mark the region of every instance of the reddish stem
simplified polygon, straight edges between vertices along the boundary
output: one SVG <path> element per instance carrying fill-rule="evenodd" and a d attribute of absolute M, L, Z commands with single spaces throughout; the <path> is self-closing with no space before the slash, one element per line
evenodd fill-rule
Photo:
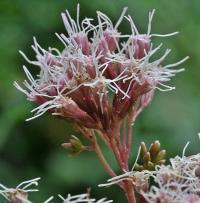
<path fill-rule="evenodd" d="M 125 190 L 128 201 L 128 203 L 136 203 L 136 201 L 134 191 L 133 186 L 131 182 L 127 180 L 126 183 L 126 190 Z"/>
<path fill-rule="evenodd" d="M 124 118 L 121 123 L 122 133 L 122 143 L 124 152 L 126 153 L 127 148 L 126 144 L 127 146 L 127 135 L 126 126 L 127 128 L 126 123 L 126 118 Z"/>
<path fill-rule="evenodd" d="M 115 139 L 118 135 L 120 138 L 120 134 L 117 134 L 120 132 L 119 125 L 119 121 L 117 120 L 112 131 L 111 146 L 117 161 L 122 171 L 124 172 L 124 170 L 129 171 L 128 162 L 130 154 L 131 149 L 132 137 L 132 123 L 133 113 L 132 111 L 129 115 L 127 121 L 125 118 L 122 122 L 122 146 L 120 142 L 118 146 Z M 127 198 L 129 203 L 136 203 L 134 191 L 134 187 L 130 180 L 126 180 L 128 181 L 124 181 L 125 187 L 124 191 L 125 191 Z M 126 121 L 128 122 L 128 126 L 126 126 Z M 119 148 L 122 147 L 122 150 Z"/>
<path fill-rule="evenodd" d="M 122 160 L 120 152 L 116 143 L 116 140 L 115 139 L 111 139 L 111 144 L 112 150 L 115 156 L 117 162 L 122 170 L 123 172 L 125 169 L 124 161 Z"/>
<path fill-rule="evenodd" d="M 132 116 L 133 118 L 132 114 L 133 113 L 131 113 L 128 118 L 128 128 L 127 132 L 128 130 L 127 135 L 127 155 L 126 159 L 127 157 L 127 163 L 130 155 L 132 143 L 132 131 L 133 125 Z"/>
<path fill-rule="evenodd" d="M 122 172 L 130 170 L 128 168 L 128 161 L 131 148 L 132 134 L 132 119 L 131 115 L 129 115 L 128 120 L 128 127 L 127 131 L 125 128 L 127 123 L 123 124 L 124 127 L 123 132 L 122 143 L 124 138 L 126 141 L 126 145 L 125 147 L 123 142 L 121 145 L 120 138 L 119 120 L 117 119 L 115 120 L 113 128 L 109 132 L 103 133 L 102 131 L 102 135 L 99 137 L 106 137 L 109 141 L 109 145 L 111 148 L 115 156 L 117 162 L 122 171 Z M 111 167 L 106 160 L 103 154 L 101 149 L 98 144 L 97 141 L 94 131 L 83 128 L 79 128 L 79 129 L 84 135 L 93 145 L 95 151 L 100 161 L 104 168 L 111 177 L 115 177 L 116 175 L 114 171 L 113 171 Z M 118 185 L 123 189 L 126 194 L 129 203 L 136 203 L 134 191 L 134 187 L 131 181 L 129 180 L 124 180 L 126 181 L 119 182 Z M 126 146 L 126 150 L 126 154 L 125 151 L 124 150 Z M 126 130 L 127 134 L 125 135 Z"/>

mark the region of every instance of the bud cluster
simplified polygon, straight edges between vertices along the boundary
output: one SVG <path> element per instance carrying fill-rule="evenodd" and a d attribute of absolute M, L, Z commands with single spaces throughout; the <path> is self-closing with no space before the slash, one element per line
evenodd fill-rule
<path fill-rule="evenodd" d="M 144 142 L 141 143 L 141 148 L 140 159 L 135 165 L 135 166 L 134 170 L 138 171 L 147 170 L 154 170 L 157 165 L 161 165 L 165 163 L 165 159 L 164 159 L 166 154 L 166 150 L 161 150 L 160 147 L 160 143 L 159 141 L 155 141 L 155 142 L 151 144 L 150 148 L 148 150 Z"/>
<path fill-rule="evenodd" d="M 32 47 L 36 54 L 36 61 L 31 61 L 24 53 L 20 51 L 23 56 L 29 63 L 40 67 L 40 72 L 35 79 L 24 65 L 23 68 L 29 81 L 24 81 L 25 90 L 15 82 L 15 86 L 27 96 L 28 100 L 35 102 L 39 106 L 31 111 L 35 114 L 30 120 L 40 116 L 47 111 L 66 120 L 88 128 L 100 130 L 104 132 L 113 127 L 113 121 L 117 119 L 121 121 L 134 107 L 135 115 L 149 104 L 156 88 L 163 91 L 174 89 L 173 87 L 163 84 L 171 79 L 177 73 L 184 69 L 174 70 L 170 68 L 180 64 L 185 61 L 188 57 L 176 63 L 163 66 L 162 62 L 169 53 L 170 49 L 167 49 L 161 58 L 153 61 L 152 56 L 161 49 L 162 44 L 154 49 L 151 41 L 153 36 L 170 36 L 178 33 L 177 32 L 165 35 L 151 34 L 151 22 L 153 17 L 154 11 L 149 14 L 149 20 L 147 34 L 140 34 L 137 29 L 130 15 L 125 15 L 127 8 L 124 9 L 117 22 L 113 24 L 108 16 L 98 10 L 97 15 L 98 25 L 93 24 L 93 19 L 87 17 L 81 21 L 79 19 L 79 4 L 78 6 L 76 19 L 73 19 L 68 12 L 62 14 L 63 21 L 66 29 L 67 34 L 56 34 L 65 47 L 61 52 L 55 48 L 43 49 L 34 38 L 34 44 Z M 123 34 L 118 30 L 119 26 L 123 20 L 127 21 L 131 28 L 131 34 Z"/>
<path fill-rule="evenodd" d="M 67 149 L 68 149 L 70 155 L 76 155 L 80 153 L 84 150 L 86 149 L 86 145 L 85 147 L 81 142 L 80 139 L 73 135 L 72 134 L 71 138 L 70 138 L 68 143 L 63 143 L 62 146 Z"/>

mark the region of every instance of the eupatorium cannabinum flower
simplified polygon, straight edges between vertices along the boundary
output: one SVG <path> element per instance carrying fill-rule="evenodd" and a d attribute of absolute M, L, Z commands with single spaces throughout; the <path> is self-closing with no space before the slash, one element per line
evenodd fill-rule
<path fill-rule="evenodd" d="M 157 165 L 154 171 L 147 170 L 137 171 L 133 170 L 117 176 L 108 180 L 107 183 L 98 185 L 101 187 L 110 186 L 119 183 L 125 180 L 133 181 L 131 182 L 135 187 L 136 191 L 143 196 L 144 200 L 140 202 L 153 203 L 200 203 L 200 154 L 193 155 L 189 156 L 185 156 L 185 150 L 188 144 L 187 144 L 183 151 L 182 157 L 178 156 L 170 159 L 170 165 Z M 150 178 L 152 177 L 157 185 L 149 187 L 150 183 Z"/>
<path fill-rule="evenodd" d="M 184 148 L 182 157 L 177 156 L 170 159 L 171 165 L 164 166 L 157 166 L 153 176 L 157 186 L 152 186 L 149 192 L 142 192 L 142 193 L 146 200 L 150 203 L 158 202 L 171 203 L 200 203 L 200 195 L 199 197 L 200 191 L 200 154 L 193 155 L 186 157 L 184 152 L 187 146 Z"/>
<path fill-rule="evenodd" d="M 30 189 L 30 186 L 38 186 L 38 182 L 40 179 L 41 178 L 37 178 L 29 180 L 23 182 L 16 186 L 16 188 L 8 188 L 5 186 L 1 184 L 0 185 L 0 194 L 5 197 L 5 199 L 9 201 L 11 203 L 30 203 L 30 201 L 28 199 L 28 193 L 31 192 L 36 192 L 39 190 L 37 189 Z"/>
<path fill-rule="evenodd" d="M 36 189 L 30 189 L 30 185 L 31 187 L 33 185 L 38 186 L 38 180 L 40 180 L 40 178 L 36 178 L 34 179 L 28 180 L 18 184 L 16 188 L 8 188 L 5 186 L 1 184 L 0 185 L 0 194 L 10 203 L 33 203 L 33 202 L 29 200 L 28 195 L 29 192 L 36 192 L 40 190 Z M 66 198 L 65 198 L 59 194 L 58 196 L 60 200 L 61 198 L 62 203 L 79 203 L 83 202 L 88 203 L 109 203 L 113 202 L 112 200 L 108 200 L 105 198 L 98 200 L 91 198 L 89 193 L 85 193 L 83 194 L 74 195 L 68 194 Z M 53 201 L 51 201 L 55 198 L 52 196 L 45 201 L 42 203 L 53 203 Z"/>
<path fill-rule="evenodd" d="M 183 71 L 183 69 L 175 70 L 171 68 L 180 64 L 185 61 L 188 57 L 176 63 L 168 65 L 162 65 L 163 61 L 170 51 L 168 48 L 160 58 L 153 61 L 152 56 L 160 50 L 161 45 L 154 48 L 152 42 L 152 37 L 157 36 L 170 36 L 178 33 L 177 32 L 165 35 L 151 34 L 151 22 L 153 17 L 154 11 L 149 14 L 149 20 L 147 34 L 140 34 L 135 25 L 130 15 L 126 15 L 126 9 L 125 7 L 116 23 L 112 23 L 108 16 L 101 12 L 97 12 L 98 25 L 93 24 L 93 19 L 87 17 L 80 22 L 79 15 L 79 6 L 78 6 L 76 19 L 73 19 L 68 12 L 62 14 L 63 21 L 66 29 L 66 34 L 56 34 L 65 47 L 62 51 L 55 48 L 43 49 L 34 38 L 34 44 L 31 46 L 36 54 L 36 61 L 31 61 L 23 52 L 19 51 L 29 63 L 39 67 L 40 72 L 35 79 L 24 65 L 23 68 L 28 79 L 24 81 L 25 88 L 23 88 L 15 82 L 15 86 L 27 96 L 28 100 L 35 102 L 39 106 L 31 111 L 36 114 L 27 121 L 36 118 L 48 111 L 55 115 L 85 127 L 105 131 L 111 127 L 114 119 L 120 119 L 124 118 L 133 106 L 139 110 L 147 106 L 152 99 L 155 88 L 164 91 L 175 89 L 165 84 L 168 81 L 177 73 Z M 123 20 L 129 23 L 131 30 L 131 34 L 120 33 L 118 29 Z M 112 92 L 111 97 L 108 92 Z"/>

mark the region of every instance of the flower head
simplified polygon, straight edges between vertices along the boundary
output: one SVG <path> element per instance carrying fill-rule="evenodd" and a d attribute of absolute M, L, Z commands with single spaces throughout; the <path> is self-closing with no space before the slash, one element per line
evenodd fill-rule
<path fill-rule="evenodd" d="M 16 188 L 8 188 L 1 184 L 0 185 L 0 194 L 6 198 L 9 202 L 14 203 L 31 203 L 28 199 L 28 193 L 31 192 L 35 192 L 39 190 L 37 189 L 30 189 L 29 187 L 33 185 L 37 186 L 38 184 L 38 180 L 41 178 L 36 178 L 34 179 L 30 179 L 32 180 L 25 181 L 16 186 Z"/>
<path fill-rule="evenodd" d="M 20 86 L 15 81 L 14 85 L 27 96 L 28 100 L 32 101 L 40 105 L 31 111 L 36 113 L 31 119 L 38 117 L 48 111 L 55 115 L 85 127 L 105 131 L 112 127 L 112 122 L 115 118 L 120 119 L 124 118 L 133 106 L 139 111 L 148 105 L 152 99 L 154 90 L 157 89 L 164 91 L 174 89 L 174 87 L 169 86 L 164 83 L 169 81 L 176 74 L 184 69 L 174 70 L 170 68 L 183 63 L 187 58 L 173 64 L 163 66 L 162 62 L 169 53 L 168 48 L 161 58 L 154 61 L 152 57 L 156 52 L 160 50 L 161 45 L 153 49 L 152 37 L 157 36 L 170 36 L 178 33 L 177 32 L 165 35 L 151 34 L 151 22 L 153 17 L 154 11 L 149 14 L 149 22 L 146 34 L 140 34 L 137 29 L 130 15 L 126 16 L 126 12 L 127 8 L 124 8 L 117 22 L 113 24 L 109 17 L 99 11 L 97 13 L 98 24 L 94 25 L 91 18 L 86 18 L 80 21 L 79 16 L 79 6 L 78 4 L 76 20 L 72 18 L 68 11 L 62 14 L 63 21 L 66 29 L 66 34 L 56 34 L 65 47 L 61 52 L 55 48 L 43 49 L 34 38 L 34 44 L 32 47 L 36 55 L 36 60 L 32 61 L 21 51 L 22 56 L 30 63 L 39 67 L 40 72 L 36 79 L 31 74 L 25 66 L 23 66 L 25 72 L 28 80 L 24 81 L 25 89 Z M 118 28 L 123 20 L 127 20 L 131 28 L 131 34 L 127 35 L 120 33 Z M 109 97 L 109 92 L 112 92 L 113 97 Z"/>
<path fill-rule="evenodd" d="M 170 159 L 171 165 L 167 165 L 157 166 L 156 170 L 153 175 L 154 179 L 158 186 L 152 186 L 149 192 L 146 193 L 142 192 L 142 194 L 147 201 L 147 202 L 151 203 L 163 201 L 165 203 L 180 203 L 184 202 L 189 203 L 196 203 L 200 202 L 200 196 L 199 198 L 200 190 L 200 162 L 200 154 L 193 155 L 186 157 L 184 153 L 186 148 L 184 148 L 182 157 L 177 156 L 174 158 Z"/>

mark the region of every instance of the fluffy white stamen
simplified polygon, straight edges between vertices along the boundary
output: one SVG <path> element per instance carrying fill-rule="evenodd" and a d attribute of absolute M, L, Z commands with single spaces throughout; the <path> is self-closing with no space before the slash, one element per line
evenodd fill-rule
<path fill-rule="evenodd" d="M 9 196 L 11 194 L 15 195 L 16 193 L 16 198 L 18 198 L 18 199 L 23 201 L 25 203 L 31 203 L 30 201 L 26 199 L 23 195 L 28 193 L 31 192 L 36 192 L 39 190 L 37 189 L 29 189 L 29 187 L 33 185 L 37 186 L 38 184 L 38 180 L 39 182 L 40 178 L 36 178 L 26 181 L 23 182 L 17 185 L 16 188 L 8 188 L 1 184 L 0 185 L 0 194 L 6 198 L 6 199 L 10 201 Z M 20 194 L 21 192 L 21 196 Z"/>
<path fill-rule="evenodd" d="M 55 197 L 52 196 L 50 197 L 45 201 L 42 203 L 50 203 L 53 199 Z"/>
<path fill-rule="evenodd" d="M 161 200 L 164 198 L 168 200 L 168 202 L 176 203 L 180 203 L 185 202 L 186 199 L 185 199 L 187 195 L 194 195 L 199 193 L 200 191 L 200 183 L 199 178 L 196 174 L 195 171 L 199 168 L 200 158 L 200 154 L 193 155 L 186 157 L 185 154 L 186 148 L 188 147 L 189 143 L 189 141 L 185 146 L 182 153 L 182 157 L 177 156 L 174 158 L 170 159 L 171 165 L 167 165 L 157 166 L 153 176 L 154 180 L 157 184 L 157 186 L 152 186 L 149 192 L 145 193 L 146 192 L 142 192 L 142 194 L 147 201 L 151 203 L 156 201 Z"/>
<path fill-rule="evenodd" d="M 92 199 L 88 196 L 90 195 L 86 193 L 87 194 L 82 194 L 71 196 L 72 195 L 68 194 L 67 198 L 62 197 L 64 196 L 58 195 L 59 196 L 62 201 L 63 199 L 63 203 L 84 203 L 82 202 L 91 203 L 110 203 L 114 201 L 110 200 L 106 200 L 106 198 L 103 198 L 99 200 Z"/>
<path fill-rule="evenodd" d="M 151 27 L 153 18 L 155 11 L 155 9 L 153 9 L 153 11 L 149 13 L 149 20 L 147 32 L 147 35 L 150 35 L 151 31 Z"/>
<path fill-rule="evenodd" d="M 128 8 L 124 8 L 116 23 L 114 25 L 110 18 L 105 14 L 99 11 L 97 13 L 98 24 L 95 25 L 92 18 L 86 18 L 80 21 L 80 6 L 78 3 L 77 8 L 77 14 L 74 20 L 68 11 L 62 14 L 63 21 L 67 32 L 67 36 L 61 33 L 56 35 L 63 44 L 65 49 L 62 52 L 55 48 L 49 48 L 46 50 L 42 48 L 34 36 L 32 48 L 36 55 L 36 60 L 30 60 L 21 50 L 20 53 L 28 63 L 38 66 L 40 70 L 36 80 L 24 65 L 23 68 L 28 80 L 24 82 L 25 90 L 16 82 L 14 82 L 15 87 L 25 94 L 30 101 L 34 101 L 39 104 L 45 102 L 31 112 L 36 112 L 32 118 L 26 119 L 29 120 L 39 117 L 49 110 L 55 110 L 60 107 L 57 97 L 64 96 L 68 96 L 82 87 L 87 88 L 97 88 L 101 106 L 104 95 L 111 91 L 115 94 L 122 93 L 122 99 L 130 98 L 129 93 L 134 82 L 139 85 L 148 84 L 150 88 L 164 91 L 168 91 L 174 89 L 174 87 L 166 84 L 171 78 L 185 69 L 174 70 L 169 68 L 177 66 L 186 61 L 187 57 L 175 63 L 163 66 L 161 64 L 171 50 L 167 49 L 159 59 L 153 61 L 152 56 L 159 50 L 162 44 L 154 49 L 151 40 L 152 36 L 162 36 L 158 34 L 151 34 L 151 28 L 154 10 L 149 13 L 149 20 L 147 30 L 147 34 L 140 34 L 133 20 L 130 15 L 124 16 Z M 131 35 L 122 34 L 117 30 L 124 18 L 129 22 L 132 31 Z M 110 79 L 107 75 L 106 71 L 108 67 L 113 66 L 109 71 L 114 72 L 115 78 Z M 141 57 L 136 57 L 138 50 L 135 45 L 140 46 L 144 39 L 144 44 L 141 45 Z M 121 67 L 119 73 L 115 66 L 118 62 Z M 163 37 L 174 35 L 178 33 L 176 32 L 170 34 L 162 35 Z M 127 83 L 125 90 L 120 82 Z M 109 42 L 114 48 L 109 52 Z M 86 46 L 86 52 L 83 51 Z"/>

